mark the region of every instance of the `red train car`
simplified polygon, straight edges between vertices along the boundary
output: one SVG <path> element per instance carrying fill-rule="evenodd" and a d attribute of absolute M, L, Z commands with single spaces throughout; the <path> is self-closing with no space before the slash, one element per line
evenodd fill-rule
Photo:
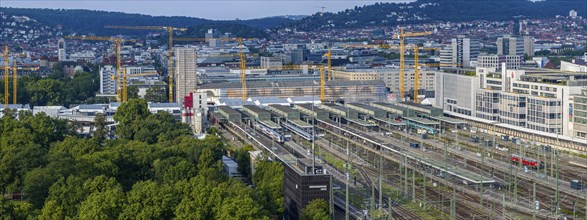
<path fill-rule="evenodd" d="M 515 163 L 519 163 L 521 159 L 521 161 L 523 165 L 531 168 L 539 169 L 544 167 L 543 163 L 537 160 L 529 158 L 522 158 L 515 154 L 512 154 L 511 160 Z"/>

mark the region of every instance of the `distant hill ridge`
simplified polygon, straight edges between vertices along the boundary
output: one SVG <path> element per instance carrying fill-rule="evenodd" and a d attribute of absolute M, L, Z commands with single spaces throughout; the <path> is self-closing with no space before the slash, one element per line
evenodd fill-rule
<path fill-rule="evenodd" d="M 208 27 L 221 26 L 238 27 L 237 30 L 248 29 L 246 33 L 256 32 L 263 33 L 263 29 L 278 27 L 294 20 L 283 17 L 273 17 L 244 20 L 233 20 L 221 21 L 182 16 L 154 16 L 138 14 L 78 9 L 40 9 L 18 8 L 0 8 L 0 12 L 3 12 L 9 15 L 22 16 L 26 16 L 36 20 L 41 23 L 52 26 L 61 26 L 66 30 L 71 30 L 79 33 L 86 34 L 90 33 L 98 35 L 104 35 L 108 36 L 113 35 L 120 34 L 121 30 L 111 29 L 105 29 L 104 26 L 109 25 L 148 26 L 153 26 L 168 25 L 176 27 L 196 27 L 202 25 Z M 124 31 L 125 34 L 145 33 L 141 31 L 130 31 Z M 249 37 L 260 37 L 258 36 L 246 36 Z"/>
<path fill-rule="evenodd" d="M 294 28 L 301 30 L 308 31 L 324 29 L 355 28 L 369 26 L 394 26 L 400 24 L 407 24 L 428 23 L 436 21 L 448 21 L 455 22 L 477 20 L 490 20 L 494 21 L 505 20 L 511 20 L 516 16 L 521 16 L 524 18 L 552 18 L 557 15 L 567 16 L 570 10 L 576 10 L 579 16 L 585 17 L 587 13 L 587 1 L 583 0 L 549 0 L 532 2 L 527 0 L 419 0 L 409 3 L 378 3 L 346 10 L 336 13 L 318 13 L 300 20 L 286 24 L 285 27 Z"/>

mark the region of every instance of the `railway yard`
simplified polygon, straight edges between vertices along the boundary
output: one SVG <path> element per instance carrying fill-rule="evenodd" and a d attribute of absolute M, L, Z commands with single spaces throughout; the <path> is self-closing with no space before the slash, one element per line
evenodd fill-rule
<path fill-rule="evenodd" d="M 337 216 L 344 216 L 345 211 L 354 219 L 385 219 L 391 215 L 395 219 L 587 219 L 587 191 L 582 184 L 587 178 L 587 161 L 584 155 L 534 140 L 516 137 L 482 128 L 466 120 L 445 116 L 440 109 L 408 103 L 333 104 L 327 103 L 321 105 L 299 104 L 290 106 L 272 105 L 263 107 L 246 105 L 239 109 L 219 105 L 210 115 L 212 122 L 243 141 L 265 151 L 275 159 L 290 163 L 298 158 L 317 158 L 333 176 L 332 204 L 336 206 Z"/>

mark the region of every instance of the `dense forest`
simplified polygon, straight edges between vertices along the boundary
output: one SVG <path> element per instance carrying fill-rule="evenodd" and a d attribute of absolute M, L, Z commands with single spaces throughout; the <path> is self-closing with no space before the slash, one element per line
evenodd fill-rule
<path fill-rule="evenodd" d="M 259 162 L 254 175 L 250 175 L 247 151 L 251 148 L 233 149 L 212 129 L 204 141 L 193 138 L 190 128 L 186 125 L 176 122 L 170 114 L 165 112 L 152 114 L 147 110 L 147 102 L 141 99 L 132 99 L 120 106 L 114 117 L 119 123 L 116 127 L 116 140 L 106 138 L 106 128 L 103 116 L 96 116 L 96 130 L 91 138 L 77 137 L 75 124 L 39 114 L 7 112 L 0 123 L 0 188 L 4 196 L 0 200 L 0 219 L 265 219 L 276 218 L 283 213 L 283 165 L 275 162 Z M 255 187 L 249 187 L 242 181 L 229 178 L 222 173 L 221 156 L 226 154 L 231 150 L 240 164 L 239 169 L 251 180 Z M 17 201 L 19 195 L 24 195 L 24 200 Z M 307 213 L 316 213 L 309 209 Z"/>
<path fill-rule="evenodd" d="M 353 28 L 369 26 L 393 26 L 401 24 L 427 23 L 437 21 L 449 21 L 454 22 L 478 20 L 490 20 L 494 21 L 507 20 L 511 20 L 515 17 L 530 18 L 552 18 L 558 15 L 568 15 L 570 10 L 576 10 L 580 16 L 587 16 L 587 1 L 576 0 L 550 0 L 533 2 L 526 0 L 500 0 L 496 1 L 482 0 L 419 0 L 409 3 L 378 3 L 346 10 L 336 13 L 318 13 L 300 20 L 286 24 L 286 26 L 302 30 L 309 31 L 320 29 L 339 28 Z M 401 17 L 405 19 L 404 21 L 396 20 Z"/>
<path fill-rule="evenodd" d="M 120 34 L 121 30 L 104 28 L 105 26 L 110 25 L 145 26 L 162 26 L 189 27 L 207 24 L 209 27 L 222 28 L 228 25 L 232 25 L 240 29 L 246 27 L 258 31 L 264 29 L 278 27 L 293 20 L 281 17 L 273 17 L 245 20 L 217 21 L 199 18 L 180 16 L 155 16 L 115 12 L 75 9 L 35 9 L 13 8 L 0 8 L 0 12 L 3 12 L 9 15 L 26 16 L 36 20 L 41 23 L 55 27 L 60 26 L 66 31 L 71 31 L 82 34 L 94 34 L 100 36 L 108 36 Z M 144 35 L 145 31 L 133 30 L 124 30 L 123 34 L 131 34 Z M 229 30 L 224 32 L 237 32 L 238 30 L 227 29 Z"/>

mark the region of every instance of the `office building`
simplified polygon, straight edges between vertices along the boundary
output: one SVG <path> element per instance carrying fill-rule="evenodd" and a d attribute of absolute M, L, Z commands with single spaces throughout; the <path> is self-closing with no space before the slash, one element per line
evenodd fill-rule
<path fill-rule="evenodd" d="M 502 64 L 503 63 L 505 63 L 507 69 L 519 69 L 521 66 L 522 61 L 523 63 L 523 56 L 517 55 L 487 55 L 485 56 L 479 56 L 478 59 L 477 65 L 478 67 L 489 68 L 495 68 L 499 71 L 501 70 Z"/>
<path fill-rule="evenodd" d="M 476 61 L 479 54 L 480 48 L 479 41 L 476 39 L 469 38 L 463 35 L 458 35 L 457 37 L 452 39 L 450 45 L 443 48 L 440 52 L 440 60 L 443 67 L 467 67 L 471 66 L 471 62 Z"/>
<path fill-rule="evenodd" d="M 283 62 L 281 58 L 279 57 L 268 57 L 262 56 L 260 60 L 260 62 L 261 68 L 265 69 L 276 70 L 281 70 L 283 65 Z"/>
<path fill-rule="evenodd" d="M 524 38 L 519 36 L 515 36 L 505 35 L 505 36 L 497 38 L 497 55 L 523 55 L 524 53 Z"/>
<path fill-rule="evenodd" d="M 214 48 L 220 47 L 221 43 L 220 39 L 218 39 L 220 36 L 219 32 L 216 31 L 218 30 L 213 29 L 209 29 L 205 35 L 205 39 L 209 46 L 209 47 Z"/>
<path fill-rule="evenodd" d="M 66 47 L 65 40 L 62 38 L 61 37 L 58 41 L 58 60 L 61 61 L 65 61 L 66 59 Z"/>
<path fill-rule="evenodd" d="M 583 88 L 580 94 L 574 96 L 573 98 L 574 102 L 571 108 L 570 112 L 572 113 L 573 123 L 574 137 L 583 139 L 587 139 L 587 88 Z"/>
<path fill-rule="evenodd" d="M 181 104 L 183 97 L 196 90 L 197 84 L 197 73 L 196 69 L 197 65 L 197 57 L 195 48 L 175 48 L 175 73 L 176 95 L 176 102 Z"/>
<path fill-rule="evenodd" d="M 525 36 L 523 37 L 524 41 L 524 54 L 528 55 L 529 56 L 534 56 L 534 43 L 535 39 L 533 37 L 529 36 Z"/>
<path fill-rule="evenodd" d="M 572 111 L 573 106 L 570 97 L 575 94 L 579 94 L 587 84 L 587 76 L 579 73 L 575 74 L 524 70 L 507 70 L 502 67 L 502 71 L 495 71 L 495 68 L 484 68 L 478 67 L 475 75 L 448 73 L 438 73 L 436 81 L 436 93 L 435 106 L 443 108 L 447 114 L 457 116 L 462 115 L 480 118 L 507 124 L 531 130 L 571 136 L 573 131 L 572 114 L 566 114 Z"/>
<path fill-rule="evenodd" d="M 368 69 L 348 69 L 345 71 L 333 71 L 334 79 L 355 80 L 382 80 L 391 93 L 397 98 L 399 97 L 400 87 L 400 71 L 396 68 L 370 68 Z M 435 72 L 438 71 L 422 69 L 419 72 L 419 96 L 422 95 L 429 98 L 434 97 L 434 88 Z M 404 72 L 404 97 L 412 97 L 415 85 L 414 69 L 406 69 Z"/>
<path fill-rule="evenodd" d="M 312 170 L 312 161 L 308 159 L 298 159 L 296 164 L 284 164 L 284 219 L 289 220 L 296 220 L 300 219 L 302 210 L 312 201 L 318 199 L 322 199 L 328 203 L 330 200 L 330 181 L 331 175 L 324 172 L 321 165 L 316 164 Z M 315 173 L 311 171 L 315 169 Z"/>
<path fill-rule="evenodd" d="M 100 86 L 99 93 L 103 95 L 115 95 L 116 93 L 116 82 L 114 78 L 115 77 L 117 72 L 115 67 L 111 65 L 105 65 L 100 68 L 100 73 L 99 71 L 100 79 Z"/>

